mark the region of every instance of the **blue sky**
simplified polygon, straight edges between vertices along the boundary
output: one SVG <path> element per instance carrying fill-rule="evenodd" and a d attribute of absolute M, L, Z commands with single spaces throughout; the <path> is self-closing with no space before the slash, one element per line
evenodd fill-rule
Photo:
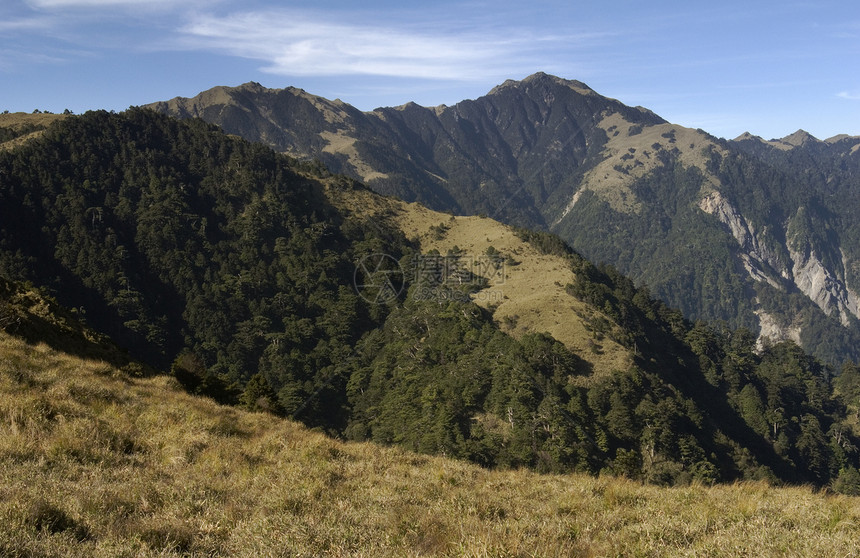
<path fill-rule="evenodd" d="M 178 96 L 192 96 L 210 87 L 256 81 L 274 89 L 292 85 L 331 99 L 339 98 L 363 110 L 413 101 L 430 106 L 478 97 L 506 79 L 520 79 L 539 70 L 584 82 L 601 94 L 652 109 L 669 121 L 732 139 L 746 130 L 770 140 L 803 128 L 822 140 L 839 133 L 860 134 L 860 4 L 854 0 L 805 2 L 735 1 L 554 1 L 436 2 L 425 5 L 389 0 L 299 2 L 263 0 L 1 0 L 0 5 L 0 111 L 121 109 Z"/>

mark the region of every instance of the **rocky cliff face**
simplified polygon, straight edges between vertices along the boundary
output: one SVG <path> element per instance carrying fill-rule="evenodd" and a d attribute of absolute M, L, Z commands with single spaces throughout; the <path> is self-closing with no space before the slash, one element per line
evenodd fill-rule
<path fill-rule="evenodd" d="M 860 299 L 857 294 L 846 286 L 843 273 L 838 270 L 829 269 L 821 260 L 814 250 L 805 253 L 794 251 L 790 252 L 793 264 L 792 277 L 794 285 L 829 316 L 836 316 L 845 327 L 850 325 L 850 317 L 860 318 Z"/>
<path fill-rule="evenodd" d="M 753 280 L 760 281 L 765 281 L 776 287 L 781 289 L 779 279 L 791 279 L 790 273 L 785 264 L 776 252 L 769 248 L 755 229 L 734 206 L 719 191 L 714 191 L 703 196 L 699 203 L 699 207 L 706 213 L 713 215 L 728 228 L 740 247 L 745 267 Z"/>
<path fill-rule="evenodd" d="M 786 248 L 791 259 L 786 264 L 774 250 L 767 248 L 765 243 L 743 216 L 720 192 L 711 192 L 701 199 L 699 206 L 704 212 L 714 216 L 727 227 L 740 248 L 740 256 L 751 279 L 757 282 L 765 282 L 775 288 L 787 292 L 795 288 L 807 297 L 827 315 L 837 318 L 843 326 L 851 326 L 849 315 L 860 319 L 860 299 L 846 284 L 843 270 L 828 268 L 817 255 L 814 249 L 801 250 L 793 249 L 790 242 Z M 767 312 L 757 311 L 760 321 L 760 336 L 775 341 L 790 339 L 800 342 L 801 327 L 790 320 L 777 320 Z M 781 327 L 780 322 L 792 325 Z"/>

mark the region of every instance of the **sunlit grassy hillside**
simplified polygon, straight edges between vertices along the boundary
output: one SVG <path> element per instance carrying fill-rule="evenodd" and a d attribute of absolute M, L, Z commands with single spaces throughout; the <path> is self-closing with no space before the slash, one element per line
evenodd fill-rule
<path fill-rule="evenodd" d="M 496 273 L 487 274 L 487 269 L 478 266 L 472 270 L 487 279 L 487 286 L 472 296 L 475 303 L 492 311 L 494 320 L 502 330 L 516 337 L 529 333 L 548 333 L 590 364 L 592 376 L 578 379 L 586 384 L 613 371 L 629 369 L 634 359 L 631 351 L 612 339 L 597 332 L 588 324 L 595 318 L 612 321 L 598 309 L 566 293 L 565 286 L 575 281 L 575 275 L 570 268 L 570 262 L 557 255 L 545 254 L 518 236 L 513 228 L 492 219 L 476 216 L 455 216 L 431 210 L 421 205 L 378 196 L 364 189 L 348 190 L 329 188 L 327 193 L 332 202 L 346 212 L 357 212 L 377 220 L 389 220 L 409 238 L 415 240 L 422 253 L 434 251 L 444 254 L 454 251 L 476 261 L 486 260 L 487 249 L 493 249 L 504 262 Z"/>
<path fill-rule="evenodd" d="M 816 493 L 806 488 L 773 488 L 763 484 L 673 488 L 646 486 L 622 479 L 540 475 L 523 471 L 489 471 L 464 463 L 365 444 L 344 444 L 285 420 L 225 407 L 185 394 L 171 377 L 133 378 L 100 361 L 84 360 L 0 334 L 0 555 L 5 556 L 438 556 L 623 556 L 688 555 L 763 556 L 856 556 L 860 531 L 860 499 Z"/>
<path fill-rule="evenodd" d="M 11 149 L 43 134 L 45 130 L 50 124 L 67 116 L 63 114 L 39 113 L 28 114 L 19 112 L 0 114 L 0 150 Z"/>

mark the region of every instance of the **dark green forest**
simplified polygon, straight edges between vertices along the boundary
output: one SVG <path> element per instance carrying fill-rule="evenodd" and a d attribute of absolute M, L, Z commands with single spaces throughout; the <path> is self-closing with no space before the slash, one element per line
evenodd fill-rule
<path fill-rule="evenodd" d="M 261 146 L 231 138 L 200 122 L 179 123 L 144 110 L 130 110 L 120 115 L 98 112 L 59 123 L 41 139 L 2 157 L 0 268 L 5 276 L 43 286 L 141 359 L 165 369 L 176 363 L 182 378 L 196 390 L 229 401 L 251 375 L 260 372 L 279 388 L 287 409 L 314 424 L 337 425 L 344 404 L 339 368 L 361 334 L 378 325 L 380 306 L 362 304 L 351 285 L 356 252 L 377 251 L 399 255 L 405 244 L 395 231 L 366 230 L 370 225 L 346 220 L 325 200 L 321 183 L 296 173 L 296 163 Z"/>
<path fill-rule="evenodd" d="M 566 292 L 596 309 L 591 328 L 628 348 L 635 357 L 632 368 L 593 378 L 587 355 L 577 355 L 546 334 L 532 333 L 517 340 L 501 331 L 488 311 L 470 302 L 467 292 L 445 285 L 425 286 L 411 270 L 418 248 L 385 220 L 358 217 L 335 207 L 326 197 L 326 188 L 349 190 L 365 188 L 314 163 L 301 163 L 225 133 L 199 120 L 177 121 L 140 108 L 118 113 L 92 112 L 53 124 L 42 137 L 0 154 L 0 277 L 37 287 L 150 366 L 174 375 L 189 391 L 229 403 L 293 418 L 335 436 L 404 446 L 413 450 L 467 459 L 489 467 L 531 467 L 540 471 L 612 473 L 663 484 L 755 478 L 829 486 L 851 494 L 860 490 L 858 440 L 853 430 L 860 407 L 860 369 L 850 363 L 835 371 L 788 342 L 755 351 L 755 335 L 743 327 L 689 321 L 609 266 L 594 266 L 556 237 L 523 229 L 517 234 L 543 252 L 566 258 L 577 278 Z M 387 254 L 402 263 L 407 281 L 398 296 L 379 304 L 367 300 L 354 289 L 356 263 L 369 254 Z M 15 322 L 0 323 L 15 334 Z M 694 186 L 697 177 L 678 178 Z"/>

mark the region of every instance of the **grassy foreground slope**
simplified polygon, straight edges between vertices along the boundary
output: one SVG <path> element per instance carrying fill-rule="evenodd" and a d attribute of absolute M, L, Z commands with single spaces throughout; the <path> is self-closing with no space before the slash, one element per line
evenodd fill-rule
<path fill-rule="evenodd" d="M 132 378 L 102 361 L 86 360 L 0 333 L 0 556 L 172 556 L 176 555 L 273 556 L 459 556 L 756 555 L 855 556 L 860 527 L 860 499 L 822 494 L 803 487 L 773 488 L 759 482 L 707 487 L 660 488 L 608 477 L 540 475 L 524 471 L 489 471 L 466 463 L 362 443 L 340 443 L 287 420 L 217 405 L 210 400 L 187 395 L 171 377 Z"/>

